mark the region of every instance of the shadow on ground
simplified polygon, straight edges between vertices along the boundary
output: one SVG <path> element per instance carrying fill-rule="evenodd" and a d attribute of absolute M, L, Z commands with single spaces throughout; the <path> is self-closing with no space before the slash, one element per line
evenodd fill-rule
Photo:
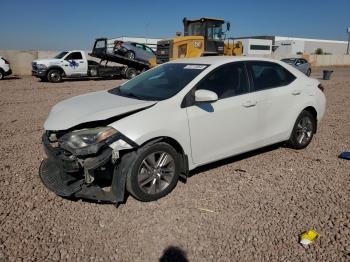
<path fill-rule="evenodd" d="M 170 246 L 164 250 L 163 254 L 159 261 L 162 262 L 187 262 L 189 261 L 187 257 L 186 252 L 179 248 L 178 247 Z"/>

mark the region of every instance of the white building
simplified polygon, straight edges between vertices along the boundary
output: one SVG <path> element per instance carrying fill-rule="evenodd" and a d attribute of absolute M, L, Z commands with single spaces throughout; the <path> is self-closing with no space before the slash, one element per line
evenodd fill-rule
<path fill-rule="evenodd" d="M 324 53 L 335 54 L 346 54 L 347 45 L 347 41 L 332 40 L 314 39 L 307 38 L 289 37 L 282 36 L 264 35 L 256 36 L 241 37 L 235 38 L 235 40 L 240 39 L 251 39 L 272 40 L 273 52 L 281 56 L 290 56 L 298 54 L 296 53 L 309 54 L 314 54 L 317 49 L 320 48 L 322 49 Z"/>
<path fill-rule="evenodd" d="M 272 50 L 272 40 L 266 39 L 261 39 L 247 38 L 239 39 L 239 38 L 234 40 L 235 44 L 238 41 L 242 42 L 243 46 L 243 55 L 247 56 L 252 55 L 267 55 L 271 54 Z"/>
<path fill-rule="evenodd" d="M 113 48 L 114 44 L 114 41 L 119 40 L 125 42 L 134 42 L 144 44 L 149 47 L 156 51 L 157 46 L 157 42 L 163 39 L 158 38 L 154 38 L 138 37 L 134 37 L 122 36 L 120 37 L 119 37 L 111 39 L 108 40 L 108 47 Z"/>

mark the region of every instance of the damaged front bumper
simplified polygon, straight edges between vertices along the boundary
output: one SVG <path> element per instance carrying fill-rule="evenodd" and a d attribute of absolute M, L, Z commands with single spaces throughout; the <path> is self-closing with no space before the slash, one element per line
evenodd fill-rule
<path fill-rule="evenodd" d="M 124 201 L 125 195 L 125 188 L 126 174 L 118 165 L 120 161 L 119 156 L 119 152 L 106 144 L 95 154 L 86 156 L 78 156 L 69 151 L 58 146 L 55 147 L 50 141 L 46 132 L 42 138 L 43 145 L 48 158 L 43 160 L 40 166 L 39 173 L 41 180 L 48 189 L 60 196 L 68 198 L 81 198 L 100 202 L 119 203 Z M 117 141 L 123 136 L 119 134 L 110 143 Z M 108 191 L 104 188 L 111 187 Z"/>

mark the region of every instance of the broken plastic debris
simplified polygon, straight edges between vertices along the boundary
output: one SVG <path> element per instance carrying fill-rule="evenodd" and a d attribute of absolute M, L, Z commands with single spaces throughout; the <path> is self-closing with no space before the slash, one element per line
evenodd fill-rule
<path fill-rule="evenodd" d="M 350 160 L 350 152 L 342 152 L 339 156 L 339 158 L 346 159 L 346 160 Z"/>
<path fill-rule="evenodd" d="M 217 213 L 214 211 L 209 209 L 197 207 L 197 209 L 203 211 L 213 213 Z"/>
<path fill-rule="evenodd" d="M 317 239 L 320 237 L 320 233 L 319 235 L 315 230 L 310 230 L 307 232 L 303 233 L 300 237 L 300 243 L 304 245 L 308 245 L 312 243 Z"/>

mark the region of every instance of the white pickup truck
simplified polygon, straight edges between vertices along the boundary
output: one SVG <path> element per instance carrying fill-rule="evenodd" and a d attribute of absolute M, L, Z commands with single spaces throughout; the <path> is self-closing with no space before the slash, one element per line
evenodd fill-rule
<path fill-rule="evenodd" d="M 107 62 L 104 66 L 100 63 L 91 60 L 87 60 L 87 57 L 84 51 L 80 50 L 74 50 L 70 51 L 63 51 L 53 58 L 33 60 L 32 65 L 32 75 L 33 75 L 39 78 L 43 81 L 49 81 L 54 83 L 61 82 L 65 78 L 99 77 L 110 77 L 119 76 L 123 67 L 117 66 L 107 66 Z"/>

